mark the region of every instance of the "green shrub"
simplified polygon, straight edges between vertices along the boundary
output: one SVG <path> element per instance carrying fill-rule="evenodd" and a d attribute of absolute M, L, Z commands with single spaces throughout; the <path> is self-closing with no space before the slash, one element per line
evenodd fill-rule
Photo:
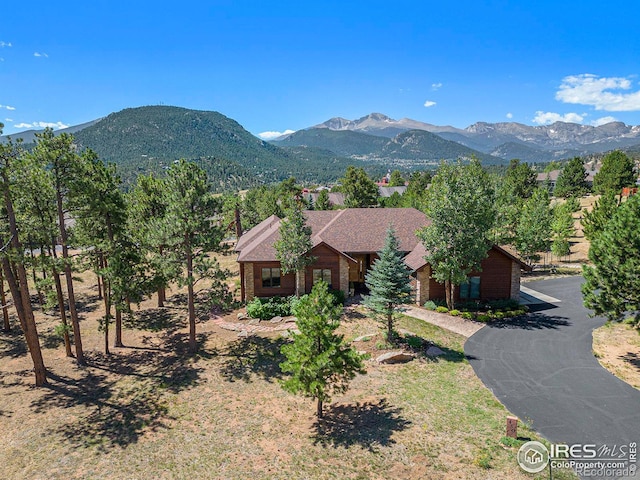
<path fill-rule="evenodd" d="M 477 316 L 477 320 L 481 322 L 488 322 L 492 319 L 490 315 L 484 314 L 480 314 Z"/>
<path fill-rule="evenodd" d="M 428 300 L 428 301 L 424 303 L 424 308 L 425 308 L 432 311 L 436 309 L 437 307 L 437 306 L 434 301 L 430 300 Z"/>
<path fill-rule="evenodd" d="M 436 307 L 435 311 L 439 313 L 447 313 L 449 311 L 447 307 L 443 306 L 440 306 Z"/>
<path fill-rule="evenodd" d="M 409 335 L 405 337 L 405 339 L 408 345 L 413 348 L 421 348 L 423 344 L 423 340 L 422 338 L 415 335 Z"/>
<path fill-rule="evenodd" d="M 492 314 L 493 318 L 500 320 L 505 318 L 506 316 L 505 312 L 501 311 L 499 311 Z"/>
<path fill-rule="evenodd" d="M 474 315 L 470 312 L 462 312 L 461 317 L 465 319 L 469 320 L 473 319 Z"/>
<path fill-rule="evenodd" d="M 453 309 L 449 311 L 449 314 L 453 316 L 458 316 L 462 313 L 460 311 L 456 309 Z"/>
<path fill-rule="evenodd" d="M 247 314 L 252 318 L 258 318 L 262 320 L 267 320 L 277 316 L 287 316 L 291 315 L 291 297 L 282 297 L 260 298 L 256 297 L 247 304 Z"/>
<path fill-rule="evenodd" d="M 519 301 L 512 299 L 501 299 L 499 300 L 494 300 L 487 302 L 487 309 L 503 311 L 517 309 L 519 306 Z"/>
<path fill-rule="evenodd" d="M 341 290 L 333 289 L 328 291 L 334 298 L 335 304 L 338 305 L 344 305 L 346 298 L 345 292 Z"/>

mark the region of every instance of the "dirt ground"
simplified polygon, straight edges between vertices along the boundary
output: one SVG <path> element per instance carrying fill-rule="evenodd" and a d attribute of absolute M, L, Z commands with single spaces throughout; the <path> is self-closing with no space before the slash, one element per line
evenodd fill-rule
<path fill-rule="evenodd" d="M 85 273 L 77 287 L 83 337 L 88 366 L 79 368 L 72 359 L 65 357 L 62 342 L 54 333 L 57 317 L 37 311 L 37 321 L 50 385 L 44 388 L 34 388 L 30 362 L 14 318 L 12 333 L 0 333 L 0 478 L 19 479 L 269 478 L 351 479 L 415 478 L 445 479 L 527 479 L 515 462 L 517 446 L 501 444 L 507 411 L 479 381 L 463 355 L 463 338 L 414 319 L 404 318 L 399 326 L 413 332 L 428 345 L 437 345 L 445 354 L 439 358 L 421 356 L 406 365 L 379 365 L 372 359 L 366 360 L 367 375 L 357 376 L 345 394 L 336 396 L 326 408 L 326 419 L 317 420 L 313 400 L 284 392 L 280 385 L 281 346 L 288 341 L 280 332 L 265 332 L 245 337 L 217 325 L 221 319 L 238 324 L 237 312 L 202 312 L 197 327 L 199 348 L 197 356 L 188 355 L 185 299 L 182 291 L 170 291 L 166 308 L 156 308 L 155 299 L 145 300 L 125 322 L 124 348 L 111 348 L 112 355 L 103 354 L 103 335 L 96 320 L 102 314 L 95 277 Z M 340 330 L 348 341 L 374 332 L 374 336 L 353 345 L 373 357 L 389 348 L 379 334 L 379 325 L 357 307 L 347 309 Z M 522 424 L 521 439 L 536 438 L 534 433 Z"/>
<path fill-rule="evenodd" d="M 594 354 L 602 366 L 621 379 L 636 388 L 640 390 L 640 335 L 639 330 L 625 323 L 608 323 L 593 332 L 593 346 Z"/>

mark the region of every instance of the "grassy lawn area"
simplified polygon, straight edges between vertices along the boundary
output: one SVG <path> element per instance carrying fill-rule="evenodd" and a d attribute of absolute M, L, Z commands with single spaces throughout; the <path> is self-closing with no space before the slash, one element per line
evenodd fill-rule
<path fill-rule="evenodd" d="M 404 318 L 398 324 L 441 348 L 446 355 L 433 359 L 424 356 L 404 365 L 378 365 L 373 359 L 366 362 L 368 373 L 355 379 L 348 393 L 334 398 L 321 423 L 315 417 L 314 401 L 285 393 L 280 386 L 280 346 L 287 340 L 276 332 L 244 337 L 215 325 L 212 319 L 203 318 L 198 325 L 199 355 L 186 356 L 187 334 L 184 300 L 176 291 L 165 309 L 153 308 L 153 301 L 145 302 L 127 323 L 124 338 L 125 348 L 112 348 L 112 356 L 102 354 L 102 333 L 98 331 L 96 317 L 102 313 L 93 282 L 88 278 L 78 291 L 83 303 L 82 329 L 89 366 L 81 369 L 64 356 L 64 348 L 52 332 L 57 319 L 39 312 L 38 321 L 51 385 L 40 389 L 33 388 L 31 369 L 17 325 L 11 333 L 0 333 L 0 419 L 3 434 L 0 449 L 0 478 L 166 479 L 257 478 L 359 479 L 416 478 L 443 479 L 535 479 L 519 469 L 515 457 L 518 448 L 502 445 L 507 411 L 482 384 L 463 355 L 464 338 L 414 319 Z M 357 308 L 345 316 L 341 329 L 347 340 L 378 331 L 378 325 Z M 376 353 L 382 343 L 373 339 L 368 342 L 356 342 L 356 348 Z M 535 440 L 536 435 L 521 424 L 519 435 Z M 235 322 L 235 312 L 225 317 Z M 553 478 L 575 478 L 558 474 Z"/>

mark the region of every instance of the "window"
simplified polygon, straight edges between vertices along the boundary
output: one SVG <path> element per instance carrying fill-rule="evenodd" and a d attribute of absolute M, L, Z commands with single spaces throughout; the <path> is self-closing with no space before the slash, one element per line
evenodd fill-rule
<path fill-rule="evenodd" d="M 469 277 L 467 281 L 461 284 L 460 285 L 460 299 L 480 299 L 480 277 L 478 276 L 476 277 Z"/>
<path fill-rule="evenodd" d="M 273 288 L 281 286 L 281 273 L 280 268 L 262 268 L 262 288 Z"/>
<path fill-rule="evenodd" d="M 331 273 L 331 269 L 313 269 L 313 276 L 312 280 L 314 284 L 320 280 L 324 280 L 328 285 L 329 289 L 333 288 L 332 287 Z"/>

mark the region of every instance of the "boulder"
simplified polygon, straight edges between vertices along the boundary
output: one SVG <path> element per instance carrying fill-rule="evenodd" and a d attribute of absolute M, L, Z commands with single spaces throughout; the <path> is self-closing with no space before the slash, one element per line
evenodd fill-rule
<path fill-rule="evenodd" d="M 249 335 L 249 334 L 247 330 L 243 330 L 238 333 L 238 337 L 248 337 Z"/>
<path fill-rule="evenodd" d="M 238 320 L 245 320 L 250 318 L 247 313 L 242 312 L 238 312 L 237 317 Z"/>
<path fill-rule="evenodd" d="M 260 319 L 256 318 L 257 319 L 251 319 L 249 322 L 250 325 L 258 325 L 260 323 Z"/>
<path fill-rule="evenodd" d="M 439 348 L 435 346 L 431 346 L 427 349 L 426 354 L 428 356 L 435 357 L 439 356 L 444 355 L 445 352 Z"/>
<path fill-rule="evenodd" d="M 269 321 L 272 323 L 282 323 L 283 319 L 284 320 L 282 316 L 275 316 Z"/>
<path fill-rule="evenodd" d="M 381 355 L 376 358 L 376 361 L 379 363 L 389 364 L 404 363 L 411 361 L 415 358 L 415 355 L 401 351 L 396 351 L 392 352 L 389 352 Z"/>

